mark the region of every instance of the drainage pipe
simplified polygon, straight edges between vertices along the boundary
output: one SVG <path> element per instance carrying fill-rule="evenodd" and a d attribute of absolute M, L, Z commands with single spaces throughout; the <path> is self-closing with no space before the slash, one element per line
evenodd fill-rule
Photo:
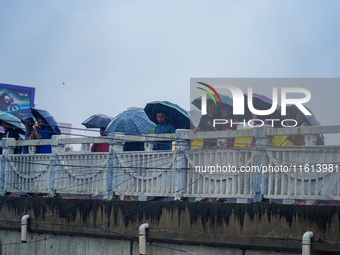
<path fill-rule="evenodd" d="M 25 215 L 22 217 L 21 224 L 21 242 L 27 242 L 27 230 L 28 220 L 30 217 L 30 215 Z"/>
<path fill-rule="evenodd" d="M 148 223 L 143 223 L 139 228 L 139 254 L 142 255 L 146 255 L 146 229 L 150 228 Z"/>
<path fill-rule="evenodd" d="M 310 250 L 311 240 L 313 237 L 313 232 L 309 231 L 308 231 L 304 233 L 302 239 L 302 255 L 310 255 Z"/>

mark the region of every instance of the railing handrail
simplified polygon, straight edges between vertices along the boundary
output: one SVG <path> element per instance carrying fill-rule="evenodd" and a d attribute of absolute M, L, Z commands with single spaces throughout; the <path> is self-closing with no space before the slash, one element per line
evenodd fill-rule
<path fill-rule="evenodd" d="M 5 138 L 2 142 L 3 151 L 0 172 L 0 195 L 13 191 L 13 185 L 26 192 L 35 193 L 50 193 L 51 197 L 58 193 L 64 192 L 72 194 L 84 193 L 93 194 L 106 194 L 111 199 L 113 195 L 172 196 L 178 200 L 181 196 L 194 197 L 223 197 L 252 198 L 260 202 L 263 196 L 274 198 L 294 198 L 323 199 L 328 200 L 333 196 L 340 201 L 340 186 L 338 182 L 340 176 L 336 170 L 339 168 L 340 146 L 315 146 L 315 139 L 319 133 L 340 133 L 340 126 L 320 126 L 316 127 L 284 128 L 278 129 L 267 127 L 229 131 L 198 132 L 194 133 L 190 130 L 178 130 L 173 134 L 131 136 L 118 133 L 113 133 L 104 137 L 68 138 L 64 136 L 54 136 L 48 140 L 38 140 L 16 141 L 12 138 Z M 203 139 L 234 138 L 232 137 L 255 137 L 255 146 L 228 149 L 224 140 L 215 148 L 204 147 L 200 150 L 193 150 L 189 152 L 192 140 Z M 294 147 L 272 147 L 272 137 L 296 134 L 305 135 L 306 146 Z M 298 171 L 293 173 L 257 174 L 240 172 L 224 173 L 230 166 L 236 170 L 241 170 L 241 167 L 273 167 L 285 169 L 289 167 Z M 151 142 L 169 139 L 176 142 L 176 151 L 152 151 Z M 145 152 L 123 152 L 123 144 L 130 141 L 145 142 Z M 90 143 L 108 143 L 110 153 L 90 153 Z M 82 153 L 64 153 L 64 144 L 82 143 Z M 52 153 L 41 155 L 35 153 L 35 145 L 52 145 Z M 29 146 L 29 154 L 14 154 L 14 146 Z M 223 170 L 221 174 L 215 176 L 205 172 L 207 168 L 216 166 Z M 319 171 L 320 166 L 330 168 L 326 176 L 320 176 Z M 301 170 L 311 170 L 311 175 L 302 175 Z M 202 172 L 196 170 L 202 166 Z"/>
<path fill-rule="evenodd" d="M 70 138 L 63 136 L 54 136 L 56 140 L 50 139 L 28 140 L 20 140 L 16 141 L 13 139 L 8 139 L 8 147 L 25 146 L 54 145 L 60 146 L 68 144 L 79 144 L 102 143 L 109 143 L 109 136 L 95 137 L 85 137 Z M 265 127 L 265 136 L 270 136 L 304 135 L 333 134 L 340 133 L 340 125 L 330 125 L 328 126 L 307 126 L 301 127 L 279 128 Z M 209 131 L 192 133 L 192 130 L 187 130 L 182 138 L 187 140 L 204 139 L 233 138 L 254 136 L 254 128 L 243 128 L 245 129 L 218 131 Z M 116 133 L 116 140 L 123 142 L 129 141 L 134 142 L 152 142 L 162 140 L 175 140 L 175 134 L 158 134 L 136 135 L 125 135 L 120 133 Z"/>

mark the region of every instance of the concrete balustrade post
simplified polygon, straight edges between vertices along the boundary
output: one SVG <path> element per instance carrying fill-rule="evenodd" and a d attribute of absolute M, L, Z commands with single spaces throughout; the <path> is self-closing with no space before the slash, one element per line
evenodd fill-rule
<path fill-rule="evenodd" d="M 174 171 L 175 177 L 174 175 L 175 191 L 175 200 L 177 200 L 181 199 L 182 195 L 185 191 L 186 183 L 187 185 L 188 167 L 188 152 L 190 148 L 190 143 L 188 139 L 186 139 L 186 135 L 188 131 L 189 130 L 177 129 L 176 132 L 175 136 L 176 144 L 176 160 L 174 165 L 175 167 Z"/>
<path fill-rule="evenodd" d="M 267 147 L 271 145 L 271 139 L 270 137 L 266 137 L 265 132 L 266 127 L 255 127 L 254 130 L 254 136 L 256 140 L 256 147 L 254 158 L 254 166 L 258 166 L 258 172 L 253 172 L 254 201 L 258 202 L 262 201 L 264 192 L 267 188 L 267 183 L 265 177 L 262 172 L 261 166 L 267 166 L 269 163 L 269 158 L 266 152 L 266 147 Z"/>
<path fill-rule="evenodd" d="M 60 167 L 58 154 L 64 152 L 64 145 L 59 143 L 59 140 L 65 137 L 64 136 L 54 135 L 53 135 L 51 139 L 52 152 L 51 156 L 50 171 L 49 188 L 50 186 L 50 197 L 52 197 L 56 196 L 56 176 L 57 168 Z"/>
<path fill-rule="evenodd" d="M 317 135 L 305 135 L 305 145 L 308 146 L 315 146 L 317 141 Z"/>
<path fill-rule="evenodd" d="M 120 135 L 124 135 L 121 133 L 111 133 L 110 132 L 108 141 L 109 145 L 109 158 L 108 162 L 107 183 L 107 193 L 108 199 L 112 199 L 115 194 L 118 185 L 119 171 L 119 161 L 117 156 L 117 152 L 119 152 L 123 151 L 123 141 L 116 138 Z"/>
<path fill-rule="evenodd" d="M 8 176 L 9 167 L 8 156 L 9 155 L 14 153 L 14 147 L 10 146 L 9 144 L 10 142 L 14 142 L 16 140 L 13 138 L 3 138 L 1 142 L 2 144 L 1 169 L 0 191 L 0 195 L 5 195 L 6 191 L 6 189 L 5 185 L 7 184 L 6 181 L 5 177 Z"/>

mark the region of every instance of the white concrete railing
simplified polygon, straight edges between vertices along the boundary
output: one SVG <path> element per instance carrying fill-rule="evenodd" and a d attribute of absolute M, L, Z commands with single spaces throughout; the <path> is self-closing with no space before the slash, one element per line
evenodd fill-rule
<path fill-rule="evenodd" d="M 276 129 L 265 127 L 246 130 L 192 133 L 188 130 L 177 130 L 175 134 L 160 135 L 128 136 L 116 132 L 108 137 L 92 138 L 66 138 L 62 136 L 53 136 L 51 140 L 16 141 L 12 139 L 3 139 L 2 144 L 0 191 L 2 195 L 9 192 L 48 193 L 53 196 L 57 194 L 82 194 L 105 195 L 110 198 L 114 195 L 155 196 L 187 197 L 234 198 L 252 198 L 259 202 L 262 198 L 283 199 L 305 199 L 340 200 L 340 179 L 338 171 L 340 159 L 340 146 L 315 146 L 316 134 L 340 134 L 340 126 L 315 126 L 313 127 L 287 128 Z M 272 136 L 295 135 L 305 135 L 306 146 L 281 147 L 271 145 Z M 235 137 L 252 137 L 256 137 L 256 147 L 242 147 L 228 148 L 224 146 L 223 139 Z M 176 151 L 152 151 L 152 142 L 163 139 L 176 140 Z M 218 139 L 223 142 L 212 148 L 190 149 L 190 141 L 207 138 Z M 138 141 L 145 142 L 146 151 L 130 152 L 123 152 L 124 141 Z M 110 153 L 90 153 L 90 143 L 108 142 L 110 146 Z M 65 144 L 82 144 L 82 151 L 78 153 L 64 153 Z M 52 154 L 35 154 L 35 145 L 52 145 Z M 30 146 L 30 154 L 12 154 L 15 146 Z M 217 173 L 218 166 L 231 166 L 234 171 Z M 215 172 L 198 172 L 196 167 L 215 167 Z M 268 171 L 270 167 L 276 170 L 280 168 L 288 171 Z M 254 171 L 265 167 L 267 171 L 261 172 Z"/>

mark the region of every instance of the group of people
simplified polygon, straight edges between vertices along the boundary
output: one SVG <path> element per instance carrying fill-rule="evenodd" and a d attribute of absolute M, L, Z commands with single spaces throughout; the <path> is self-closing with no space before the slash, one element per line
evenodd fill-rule
<path fill-rule="evenodd" d="M 214 103 L 209 102 L 207 106 L 207 114 L 202 116 L 199 123 L 197 127 L 194 128 L 193 132 L 195 133 L 199 131 L 207 131 L 230 130 L 237 130 L 237 126 L 236 124 L 232 124 L 231 120 L 233 120 L 233 122 L 237 122 L 237 120 L 232 118 L 232 112 L 230 108 L 228 107 L 222 107 L 219 113 L 217 112 L 217 108 Z M 205 139 L 203 143 L 203 147 L 212 147 L 217 146 L 217 140 L 215 139 Z M 220 125 L 214 125 L 213 123 L 214 119 L 223 119 L 227 120 L 227 123 Z M 230 148 L 234 147 L 235 138 L 229 138 L 227 142 L 227 147 Z"/>
<path fill-rule="evenodd" d="M 157 120 L 158 124 L 155 128 L 154 133 L 156 134 L 160 134 L 175 133 L 176 129 L 174 125 L 169 122 L 167 114 L 164 112 L 157 112 Z M 124 144 L 123 151 L 144 151 L 144 142 L 125 142 Z M 155 141 L 153 145 L 153 150 L 172 150 L 172 141 Z M 109 152 L 109 143 L 94 143 L 91 147 L 91 152 Z M 133 201 L 134 199 L 130 196 L 125 195 L 123 199 L 125 201 Z M 105 133 L 105 128 L 100 128 L 100 136 L 107 136 Z M 161 199 L 164 197 L 159 197 L 156 199 Z"/>
<path fill-rule="evenodd" d="M 0 125 L 4 128 L 5 132 L 1 136 L 0 138 L 13 138 L 17 140 L 50 139 L 55 133 L 51 127 L 46 123 L 45 119 L 41 118 L 37 118 L 35 122 L 33 117 L 28 116 L 21 120 L 24 125 L 25 125 L 26 129 L 25 134 L 23 130 L 5 121 L 0 121 Z M 158 134 L 175 133 L 175 126 L 168 122 L 168 118 L 167 114 L 163 112 L 157 113 L 157 118 L 158 124 L 155 128 L 154 134 Z M 125 142 L 123 151 L 144 151 L 144 142 Z M 156 141 L 153 146 L 153 150 L 172 150 L 172 141 Z M 109 152 L 109 143 L 94 143 L 91 148 L 91 152 Z M 36 147 L 36 153 L 51 153 L 52 151 L 51 145 L 42 145 Z M 28 147 L 16 147 L 14 150 L 14 154 L 28 153 Z M 106 136 L 105 132 L 105 128 L 100 128 L 100 136 Z"/>
<path fill-rule="evenodd" d="M 214 103 L 209 102 L 207 108 L 207 114 L 202 116 L 197 127 L 194 128 L 193 132 L 204 131 L 233 130 L 237 130 L 237 124 L 230 124 L 238 122 L 238 120 L 233 118 L 232 111 L 229 107 L 222 107 L 218 113 L 217 108 Z M 25 140 L 40 139 L 51 139 L 54 132 L 43 118 L 39 118 L 35 121 L 31 116 L 24 118 L 22 121 L 26 127 Z M 162 134 L 175 133 L 176 129 L 174 125 L 169 122 L 167 114 L 164 112 L 157 112 L 157 120 L 158 124 L 154 130 L 154 134 Z M 12 138 L 19 140 L 24 140 L 20 135 L 23 131 L 19 128 L 5 121 L 1 121 L 0 126 L 1 124 L 6 132 L 1 137 Z M 123 151 L 144 151 L 144 142 L 126 142 L 124 145 Z M 172 141 L 156 141 L 153 145 L 153 150 L 172 150 Z M 91 152 L 109 152 L 109 143 L 94 143 L 91 148 Z M 304 135 L 296 135 L 294 136 L 288 136 L 286 140 L 290 141 L 293 145 L 304 145 Z M 296 115 L 297 126 L 308 126 L 310 125 L 303 114 L 298 111 L 297 110 Z M 36 153 L 51 153 L 52 150 L 50 145 L 40 145 L 42 146 L 37 146 Z M 217 139 L 205 139 L 202 146 L 206 148 L 217 146 Z M 15 154 L 28 153 L 28 147 L 17 147 L 13 150 Z M 233 148 L 235 143 L 235 138 L 227 138 L 227 148 Z M 213 125 L 214 119 L 222 119 L 227 120 L 227 124 Z M 106 136 L 104 128 L 100 128 L 100 136 Z M 254 137 L 250 146 L 254 147 L 256 142 Z M 265 120 L 263 124 L 268 124 Z M 257 116 L 253 116 L 254 120 Z"/>
<path fill-rule="evenodd" d="M 23 130 L 5 121 L 1 121 L 0 125 L 4 128 L 5 131 L 1 138 L 13 138 L 16 140 L 20 140 L 47 139 L 51 139 L 54 132 L 51 128 L 46 122 L 44 118 L 39 118 L 35 121 L 33 117 L 28 116 L 21 120 L 27 129 L 23 134 Z M 36 147 L 36 153 L 51 153 L 52 151 L 51 145 L 41 145 Z M 14 154 L 28 153 L 28 147 L 15 147 Z M 24 138 L 21 137 L 20 134 L 24 135 Z"/>
<path fill-rule="evenodd" d="M 158 124 L 155 128 L 154 133 L 157 134 L 162 134 L 175 133 L 176 129 L 174 125 L 169 122 L 168 119 L 167 113 L 163 112 L 158 112 L 157 115 L 157 120 Z M 123 151 L 144 151 L 144 142 L 125 142 L 123 149 Z M 153 145 L 153 150 L 171 150 L 172 148 L 172 141 L 156 141 Z M 91 148 L 91 152 L 109 152 L 109 144 L 107 143 L 94 143 Z M 100 128 L 100 135 L 102 136 L 106 136 L 105 132 L 105 128 Z"/>
<path fill-rule="evenodd" d="M 202 116 L 198 125 L 198 126 L 194 128 L 193 132 L 204 131 L 234 130 L 237 130 L 237 123 L 239 120 L 233 117 L 231 108 L 226 106 L 222 107 L 218 112 L 216 105 L 212 102 L 208 102 L 207 109 L 207 114 Z M 285 141 L 289 141 L 292 145 L 299 146 L 305 145 L 304 135 L 292 135 L 287 137 Z M 305 117 L 300 111 L 296 111 L 295 115 L 295 119 L 297 123 L 296 127 L 310 126 L 310 124 Z M 204 139 L 203 144 L 203 148 L 212 148 L 217 146 L 217 139 Z M 235 144 L 235 138 L 227 138 L 227 148 L 233 148 Z M 220 119 L 227 120 L 227 124 L 219 124 L 213 125 L 214 119 Z M 256 147 L 256 139 L 253 137 L 250 146 L 252 147 Z M 253 121 L 254 120 L 262 118 L 253 114 L 252 114 Z M 261 124 L 265 125 L 269 125 L 268 121 L 262 120 Z M 318 140 L 317 144 L 322 144 L 322 140 L 321 142 L 318 136 Z M 256 126 L 256 123 L 253 125 Z"/>

